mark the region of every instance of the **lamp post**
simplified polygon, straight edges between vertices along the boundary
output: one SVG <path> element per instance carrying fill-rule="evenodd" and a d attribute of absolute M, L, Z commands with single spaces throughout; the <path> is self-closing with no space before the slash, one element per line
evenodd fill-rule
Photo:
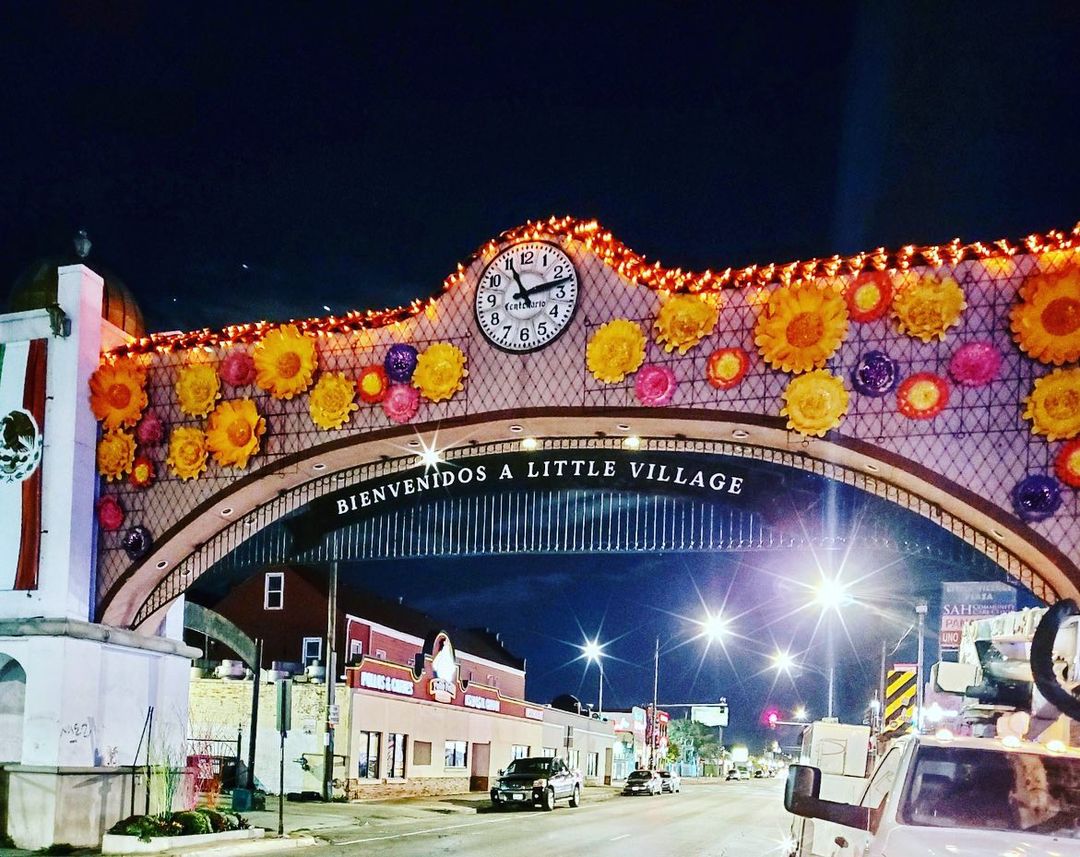
<path fill-rule="evenodd" d="M 595 662 L 599 668 L 599 679 L 597 713 L 602 716 L 603 710 L 603 694 L 604 672 L 602 659 L 604 655 L 602 646 L 597 638 L 590 641 L 581 646 L 582 653 L 588 662 Z"/>
<path fill-rule="evenodd" d="M 828 614 L 825 618 L 826 624 L 826 638 L 828 669 L 828 693 L 827 716 L 832 719 L 834 715 L 835 687 L 835 645 L 832 613 L 838 613 L 845 606 L 853 602 L 853 598 L 837 577 L 823 576 L 815 588 L 815 603 L 821 608 L 822 612 Z"/>

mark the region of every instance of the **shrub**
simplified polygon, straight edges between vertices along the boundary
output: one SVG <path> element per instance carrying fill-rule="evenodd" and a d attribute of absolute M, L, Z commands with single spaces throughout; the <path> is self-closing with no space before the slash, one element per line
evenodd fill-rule
<path fill-rule="evenodd" d="M 194 811 L 184 811 L 182 812 L 174 813 L 171 820 L 179 824 L 182 835 L 196 835 L 213 833 L 210 820 L 205 814 Z"/>
<path fill-rule="evenodd" d="M 116 823 L 107 833 L 138 837 L 140 841 L 149 842 L 152 837 L 169 835 L 173 832 L 168 821 L 159 817 L 138 815 L 126 818 Z"/>
<path fill-rule="evenodd" d="M 195 811 L 206 817 L 210 824 L 212 832 L 223 832 L 229 829 L 227 817 L 223 813 L 210 808 L 202 808 Z"/>

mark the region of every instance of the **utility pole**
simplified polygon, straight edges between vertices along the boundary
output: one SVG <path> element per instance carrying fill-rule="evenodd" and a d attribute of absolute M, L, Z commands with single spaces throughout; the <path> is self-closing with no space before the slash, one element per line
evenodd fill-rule
<path fill-rule="evenodd" d="M 603 690 L 604 676 L 602 660 L 601 658 L 598 662 L 599 667 L 600 679 L 598 694 L 598 714 L 602 719 L 603 709 Z"/>
<path fill-rule="evenodd" d="M 246 787 L 253 791 L 255 787 L 254 765 L 256 750 L 256 741 L 258 726 L 259 701 L 261 686 L 261 668 L 263 645 L 261 638 L 256 638 L 255 643 L 255 662 L 252 666 L 253 672 L 253 684 L 249 733 L 248 757 Z"/>
<path fill-rule="evenodd" d="M 924 602 L 919 602 L 915 608 L 918 618 L 917 680 L 917 689 L 916 722 L 915 727 L 917 733 L 921 730 L 923 720 L 924 700 L 924 676 L 925 618 L 928 611 L 928 605 Z"/>
<path fill-rule="evenodd" d="M 325 726 L 325 743 L 323 782 L 323 799 L 328 802 L 333 798 L 334 733 L 337 721 L 335 699 L 336 677 L 336 655 L 335 648 L 338 580 L 338 563 L 335 559 L 330 565 L 328 592 L 327 627 L 325 646 L 326 721 Z"/>
<path fill-rule="evenodd" d="M 657 729 L 659 720 L 658 715 L 658 675 L 659 653 L 659 636 L 657 636 L 655 641 L 654 658 L 654 684 L 652 705 L 651 712 L 651 723 L 649 733 L 650 738 L 649 767 L 652 770 L 655 766 L 655 761 L 656 749 L 658 745 L 658 738 Z"/>

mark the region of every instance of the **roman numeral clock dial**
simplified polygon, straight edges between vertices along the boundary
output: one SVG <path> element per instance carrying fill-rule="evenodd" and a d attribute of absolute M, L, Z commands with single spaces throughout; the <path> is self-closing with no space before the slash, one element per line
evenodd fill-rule
<path fill-rule="evenodd" d="M 475 298 L 475 313 L 481 333 L 495 347 L 509 352 L 524 353 L 540 349 L 554 341 L 570 324 L 578 303 L 579 286 L 577 274 L 567 254 L 555 244 L 539 241 L 530 241 L 512 245 L 501 251 L 482 272 Z"/>

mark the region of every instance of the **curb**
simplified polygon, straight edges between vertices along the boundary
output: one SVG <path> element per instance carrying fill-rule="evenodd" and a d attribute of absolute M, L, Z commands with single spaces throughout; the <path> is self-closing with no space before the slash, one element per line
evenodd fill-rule
<path fill-rule="evenodd" d="M 218 845 L 211 845 L 201 848 L 188 848 L 162 852 L 167 855 L 200 855 L 200 857 L 233 857 L 239 855 L 285 851 L 314 846 L 318 844 L 315 837 L 309 835 L 291 836 L 287 834 L 284 838 L 268 837 Z"/>

